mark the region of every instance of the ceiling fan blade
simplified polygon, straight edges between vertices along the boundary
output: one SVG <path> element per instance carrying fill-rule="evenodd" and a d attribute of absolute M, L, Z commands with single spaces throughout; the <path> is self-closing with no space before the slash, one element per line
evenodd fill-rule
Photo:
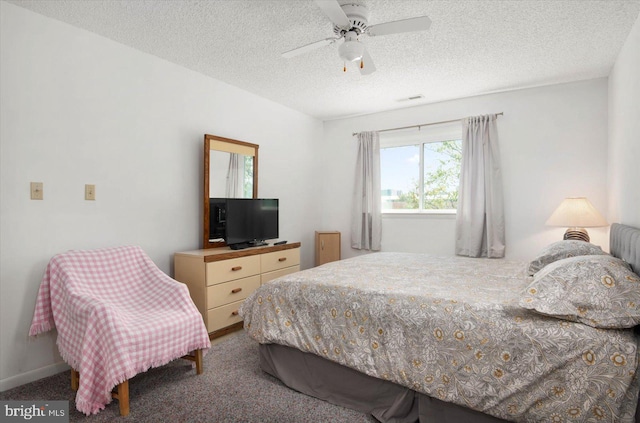
<path fill-rule="evenodd" d="M 431 24 L 431 20 L 426 16 L 420 17 L 412 18 L 390 22 L 369 26 L 366 33 L 371 36 L 376 36 L 410 32 L 428 30 Z"/>
<path fill-rule="evenodd" d="M 322 40 L 300 47 L 294 49 L 281 54 L 285 58 L 289 58 L 311 51 L 321 47 L 323 47 L 331 44 L 338 40 L 338 38 L 329 38 Z"/>
<path fill-rule="evenodd" d="M 361 60 L 362 62 L 362 66 L 360 70 L 361 75 L 367 75 L 372 73 L 376 71 L 376 68 L 374 64 L 370 55 L 369 54 L 367 49 L 365 49 Z"/>
<path fill-rule="evenodd" d="M 337 26 L 344 29 L 349 29 L 351 26 L 350 22 L 347 16 L 341 7 L 337 0 L 314 0 L 318 6 L 333 23 Z"/>

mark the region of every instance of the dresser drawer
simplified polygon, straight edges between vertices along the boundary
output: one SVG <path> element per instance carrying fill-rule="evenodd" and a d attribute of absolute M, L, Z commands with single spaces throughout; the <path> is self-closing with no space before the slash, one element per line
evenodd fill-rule
<path fill-rule="evenodd" d="M 255 290 L 260 286 L 261 280 L 260 274 L 249 277 L 228 282 L 212 285 L 207 288 L 207 309 L 209 309 L 245 299 Z"/>
<path fill-rule="evenodd" d="M 222 306 L 207 310 L 207 316 L 208 320 L 207 325 L 207 331 L 212 332 L 218 330 L 242 321 L 242 317 L 237 313 L 243 301 L 241 300 Z"/>
<path fill-rule="evenodd" d="M 297 265 L 286 268 L 270 272 L 264 273 L 261 276 L 261 284 L 264 284 L 272 280 L 285 275 L 297 272 L 300 270 L 300 266 Z"/>
<path fill-rule="evenodd" d="M 295 248 L 293 249 L 285 250 L 268 253 L 261 255 L 261 269 L 262 273 L 269 272 L 301 264 L 300 263 L 300 257 L 299 248 Z"/>
<path fill-rule="evenodd" d="M 211 285 L 247 277 L 260 274 L 260 257 L 256 255 L 257 256 L 251 256 L 212 262 L 206 264 L 206 284 Z"/>

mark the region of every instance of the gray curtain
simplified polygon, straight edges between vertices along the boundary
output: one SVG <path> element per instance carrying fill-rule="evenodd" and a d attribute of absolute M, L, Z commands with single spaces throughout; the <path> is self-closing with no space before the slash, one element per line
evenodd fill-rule
<path fill-rule="evenodd" d="M 471 257 L 488 257 L 497 258 L 504 257 L 505 249 L 505 234 L 502 179 L 500 167 L 497 126 L 497 115 L 496 114 L 463 118 L 462 163 L 456 221 L 456 254 Z"/>
<path fill-rule="evenodd" d="M 240 154 L 234 153 L 230 153 L 229 163 L 226 181 L 226 198 L 243 198 L 243 193 L 242 179 L 240 176 Z"/>
<path fill-rule="evenodd" d="M 363 132 L 358 134 L 358 151 L 352 217 L 352 226 L 351 231 L 352 247 L 356 249 L 378 251 L 381 247 L 381 216 L 380 161 L 379 133 L 375 132 Z"/>

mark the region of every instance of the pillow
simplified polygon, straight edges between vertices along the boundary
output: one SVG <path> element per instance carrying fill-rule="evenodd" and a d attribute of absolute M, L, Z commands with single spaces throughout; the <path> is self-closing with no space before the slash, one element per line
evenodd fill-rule
<path fill-rule="evenodd" d="M 576 240 L 564 240 L 550 244 L 541 251 L 536 258 L 529 263 L 528 270 L 530 277 L 547 265 L 556 261 L 570 257 L 589 255 L 608 255 L 600 247 L 584 241 Z"/>
<path fill-rule="evenodd" d="M 622 260 L 608 255 L 592 255 L 575 257 L 559 260 L 547 266 L 536 274 L 532 282 L 521 295 L 519 302 L 520 306 L 547 315 L 566 320 L 580 322 L 596 328 L 630 328 L 640 323 L 640 277 L 631 271 L 629 265 Z"/>

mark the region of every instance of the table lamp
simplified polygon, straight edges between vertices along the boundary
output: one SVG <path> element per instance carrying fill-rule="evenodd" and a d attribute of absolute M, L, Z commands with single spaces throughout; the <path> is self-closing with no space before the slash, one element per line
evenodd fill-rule
<path fill-rule="evenodd" d="M 566 198 L 554 212 L 546 222 L 546 225 L 552 226 L 569 227 L 562 238 L 565 240 L 581 240 L 589 243 L 590 239 L 586 227 L 600 227 L 609 225 L 605 219 L 593 206 L 586 197 L 575 197 L 571 198 Z"/>

